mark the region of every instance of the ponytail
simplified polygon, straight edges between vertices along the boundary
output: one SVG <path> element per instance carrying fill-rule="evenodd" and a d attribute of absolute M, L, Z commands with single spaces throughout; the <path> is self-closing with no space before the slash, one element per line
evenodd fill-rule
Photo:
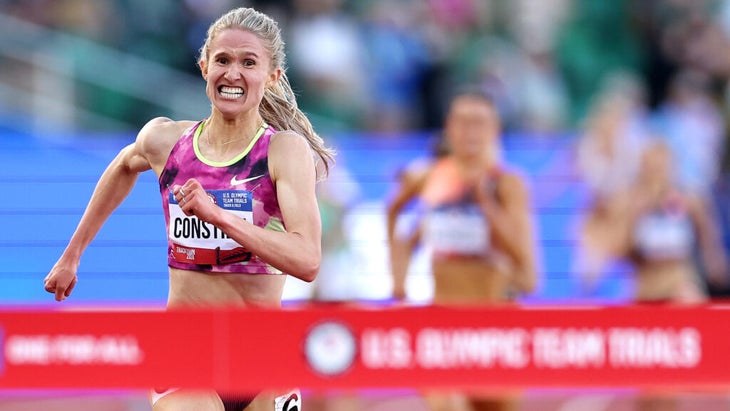
<path fill-rule="evenodd" d="M 264 120 L 278 130 L 291 130 L 303 136 L 317 156 L 317 170 L 318 178 L 326 177 L 329 172 L 330 164 L 334 162 L 334 151 L 324 145 L 324 141 L 315 131 L 310 121 L 298 107 L 297 101 L 286 74 L 282 73 L 278 80 L 272 87 L 266 88 L 260 107 L 260 114 Z"/>

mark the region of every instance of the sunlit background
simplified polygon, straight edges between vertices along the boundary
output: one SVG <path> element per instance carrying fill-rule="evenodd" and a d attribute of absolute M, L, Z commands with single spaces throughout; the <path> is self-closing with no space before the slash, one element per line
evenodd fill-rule
<path fill-rule="evenodd" d="M 265 0 L 0 0 L 0 289 L 0 303 L 15 305 L 52 304 L 52 296 L 44 291 L 41 283 L 70 238 L 100 174 L 120 148 L 133 141 L 136 131 L 153 116 L 198 120 L 211 112 L 196 62 L 208 25 L 230 7 L 251 5 L 279 20 L 288 48 L 288 72 L 302 108 L 327 142 L 338 150 L 337 163 L 329 180 L 320 186 L 325 252 L 321 275 L 313 285 L 290 279 L 285 292 L 286 300 L 354 300 L 387 302 L 390 297 L 384 205 L 395 184 L 397 173 L 410 162 L 430 155 L 450 93 L 464 85 L 478 85 L 495 97 L 503 120 L 505 159 L 526 175 L 532 194 L 541 275 L 536 293 L 521 298 L 525 304 L 623 304 L 631 298 L 631 268 L 623 261 L 611 261 L 591 283 L 584 278 L 589 263 L 577 245 L 577 230 L 596 193 L 614 189 L 635 166 L 637 145 L 647 135 L 666 139 L 675 152 L 677 182 L 703 197 L 724 241 L 730 244 L 727 136 L 730 64 L 730 1 L 672 0 Z M 157 182 L 148 172 L 94 240 L 81 261 L 79 283 L 67 305 L 106 305 L 163 306 L 167 295 L 166 238 Z M 409 300 L 427 304 L 431 293 L 427 256 L 418 253 L 408 281 Z M 599 134 L 618 155 L 607 176 L 600 150 L 591 151 L 588 141 Z M 714 298 L 729 294 L 727 289 L 707 288 Z"/>

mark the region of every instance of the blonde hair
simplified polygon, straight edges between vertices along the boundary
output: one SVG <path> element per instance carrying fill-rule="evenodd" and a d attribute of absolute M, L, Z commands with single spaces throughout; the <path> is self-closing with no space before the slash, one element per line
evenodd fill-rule
<path fill-rule="evenodd" d="M 250 8 L 241 7 L 229 11 L 214 22 L 208 29 L 206 39 L 200 50 L 199 59 L 207 61 L 209 54 L 209 46 L 213 39 L 224 30 L 232 28 L 246 29 L 260 38 L 270 55 L 273 68 L 280 68 L 282 73 L 277 82 L 270 87 L 266 88 L 259 109 L 261 115 L 264 120 L 278 130 L 291 130 L 297 132 L 305 138 L 319 159 L 318 164 L 324 166 L 324 176 L 328 174 L 330 165 L 334 160 L 334 150 L 325 146 L 324 141 L 314 130 L 310 121 L 299 108 L 293 91 L 286 75 L 286 66 L 285 45 L 277 22 L 265 14 Z M 317 169 L 318 175 L 321 169 L 318 165 Z"/>

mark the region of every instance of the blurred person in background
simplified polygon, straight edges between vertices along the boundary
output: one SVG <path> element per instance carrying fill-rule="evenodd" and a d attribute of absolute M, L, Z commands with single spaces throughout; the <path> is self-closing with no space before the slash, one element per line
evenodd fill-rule
<path fill-rule="evenodd" d="M 616 72 L 609 77 L 591 105 L 583 130 L 579 136 L 576 148 L 576 163 L 578 176 L 586 186 L 589 200 L 586 211 L 579 216 L 578 229 L 578 256 L 574 262 L 574 268 L 581 276 L 581 280 L 589 280 L 583 284 L 591 286 L 609 264 L 616 259 L 618 245 L 613 242 L 617 235 L 613 232 L 619 228 L 610 221 L 611 207 L 616 196 L 630 186 L 635 179 L 639 168 L 641 147 L 646 138 L 646 121 L 647 111 L 644 104 L 644 94 L 641 82 L 631 74 L 623 72 Z"/>
<path fill-rule="evenodd" d="M 661 304 L 695 304 L 707 302 L 708 296 L 698 272 L 698 267 L 694 258 L 695 250 L 699 250 L 701 263 L 712 281 L 719 283 L 725 281 L 728 266 L 725 252 L 721 245 L 716 223 L 707 209 L 705 202 L 692 192 L 681 189 L 673 173 L 673 156 L 670 148 L 662 139 L 651 139 L 642 150 L 640 167 L 636 178 L 629 187 L 615 196 L 607 218 L 608 224 L 617 227 L 610 233 L 616 236 L 612 241 L 616 245 L 617 257 L 629 261 L 633 267 L 634 288 L 633 300 L 638 303 Z M 662 391 L 641 393 L 637 400 L 637 409 L 644 411 L 677 410 L 678 404 L 674 393 Z"/>
<path fill-rule="evenodd" d="M 634 299 L 639 302 L 698 303 L 706 301 L 707 295 L 699 277 L 697 265 L 693 257 L 695 248 L 699 250 L 702 264 L 712 281 L 724 281 L 728 266 L 725 253 L 721 246 L 717 225 L 703 200 L 677 183 L 673 173 L 674 157 L 670 147 L 660 139 L 651 139 L 642 151 L 639 173 L 631 186 L 617 195 L 612 206 L 611 222 L 620 228 L 617 232 L 618 256 L 631 262 L 634 267 L 635 286 Z"/>
<path fill-rule="evenodd" d="M 570 107 L 567 83 L 558 67 L 555 52 L 555 43 L 561 28 L 569 16 L 572 5 L 570 0 L 555 0 L 536 2 L 529 0 L 513 0 L 505 7 L 510 7 L 508 26 L 514 43 L 518 46 L 516 63 L 502 71 L 506 84 L 510 85 L 515 106 L 515 126 L 524 131 L 537 135 L 562 132 L 568 123 Z"/>
<path fill-rule="evenodd" d="M 293 0 L 290 7 L 292 14 L 286 35 L 289 39 L 290 57 L 293 66 L 292 79 L 302 91 L 302 105 L 310 116 L 315 115 L 341 129 L 358 128 L 362 126 L 360 117 L 366 108 L 368 88 L 365 79 L 365 53 L 357 16 L 347 11 L 343 0 Z"/>
<path fill-rule="evenodd" d="M 593 104 L 593 97 L 599 93 L 605 79 L 617 71 L 641 72 L 645 57 L 644 50 L 632 12 L 636 8 L 635 4 L 645 2 L 634 2 L 630 0 L 617 0 L 609 2 L 579 1 L 572 2 L 569 17 L 561 27 L 555 41 L 554 57 L 568 91 L 571 111 L 569 124 L 578 125 L 586 117 Z"/>
<path fill-rule="evenodd" d="M 136 141 L 121 150 L 102 175 L 80 222 L 68 245 L 44 281 L 45 289 L 61 301 L 70 296 L 77 282 L 77 272 L 82 254 L 107 219 L 132 190 L 141 172 L 152 170 L 158 177 L 168 235 L 169 292 L 167 305 L 169 309 L 184 307 L 279 307 L 287 274 L 311 282 L 319 271 L 321 256 L 321 223 L 315 189 L 317 180 L 326 174 L 333 155 L 299 109 L 285 73 L 284 44 L 276 21 L 250 8 L 238 8 L 228 12 L 211 25 L 199 57 L 199 65 L 212 107 L 208 118 L 197 121 L 175 121 L 161 117 L 149 121 L 138 133 Z M 191 410 L 261 410 L 265 411 L 302 409 L 299 392 L 264 392 L 257 395 L 191 391 L 184 389 L 164 389 L 152 393 L 153 410 L 158 411 Z M 185 225 L 201 227 L 201 235 L 184 230 Z M 250 372 L 243 363 L 237 372 Z M 243 202 L 225 201 L 244 198 Z"/>
<path fill-rule="evenodd" d="M 428 81 L 439 82 L 432 71 L 432 52 L 422 32 L 429 24 L 426 2 L 395 2 L 388 0 L 371 0 L 364 6 L 361 31 L 364 49 L 365 77 L 369 102 L 364 118 L 366 126 L 381 133 L 409 130 L 420 127 L 425 124 L 424 109 L 427 103 L 424 89 Z"/>
<path fill-rule="evenodd" d="M 706 73 L 698 70 L 684 69 L 676 74 L 671 80 L 666 99 L 661 102 L 653 116 L 654 126 L 659 130 L 674 154 L 674 163 L 678 171 L 679 184 L 707 201 L 711 187 L 718 177 L 726 130 L 725 120 L 712 92 L 711 79 Z"/>
<path fill-rule="evenodd" d="M 426 248 L 431 257 L 431 266 L 434 284 L 433 305 L 491 305 L 512 303 L 517 295 L 534 291 L 536 280 L 535 246 L 529 192 L 524 178 L 501 161 L 500 123 L 496 109 L 490 98 L 479 91 L 466 91 L 458 94 L 451 102 L 444 125 L 444 137 L 448 152 L 430 163 L 403 177 L 397 190 L 388 202 L 387 219 L 388 238 L 391 249 L 391 273 L 393 277 L 393 294 L 396 299 L 405 299 L 405 274 L 408 264 L 402 259 L 408 259 L 418 241 Z M 502 398 L 470 393 L 468 400 L 439 393 L 427 393 L 426 398 L 431 410 L 515 410 L 518 402 L 513 394 Z M 412 199 L 417 201 L 422 213 L 417 232 L 404 237 L 396 234 L 397 219 Z"/>
<path fill-rule="evenodd" d="M 719 92 L 713 88 L 714 81 L 708 72 L 683 66 L 671 79 L 665 100 L 660 103 L 653 116 L 654 125 L 672 151 L 678 184 L 685 190 L 690 192 L 704 203 L 704 208 L 714 222 L 722 222 L 722 205 L 715 202 L 721 178 L 722 155 L 727 145 L 726 141 L 727 129 L 726 120 L 718 102 Z M 706 270 L 699 260 L 698 265 L 705 287 L 715 290 L 718 284 Z M 718 224 L 720 232 L 725 228 Z"/>

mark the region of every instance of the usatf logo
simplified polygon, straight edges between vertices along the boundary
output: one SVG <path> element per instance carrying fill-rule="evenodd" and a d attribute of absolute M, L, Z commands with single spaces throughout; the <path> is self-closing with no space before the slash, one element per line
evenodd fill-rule
<path fill-rule="evenodd" d="M 308 362 L 312 369 L 321 374 L 329 376 L 339 374 L 349 369 L 352 365 L 354 361 L 356 353 L 356 341 L 352 332 L 345 326 L 336 322 L 324 322 L 313 327 L 305 339 L 305 355 Z"/>

